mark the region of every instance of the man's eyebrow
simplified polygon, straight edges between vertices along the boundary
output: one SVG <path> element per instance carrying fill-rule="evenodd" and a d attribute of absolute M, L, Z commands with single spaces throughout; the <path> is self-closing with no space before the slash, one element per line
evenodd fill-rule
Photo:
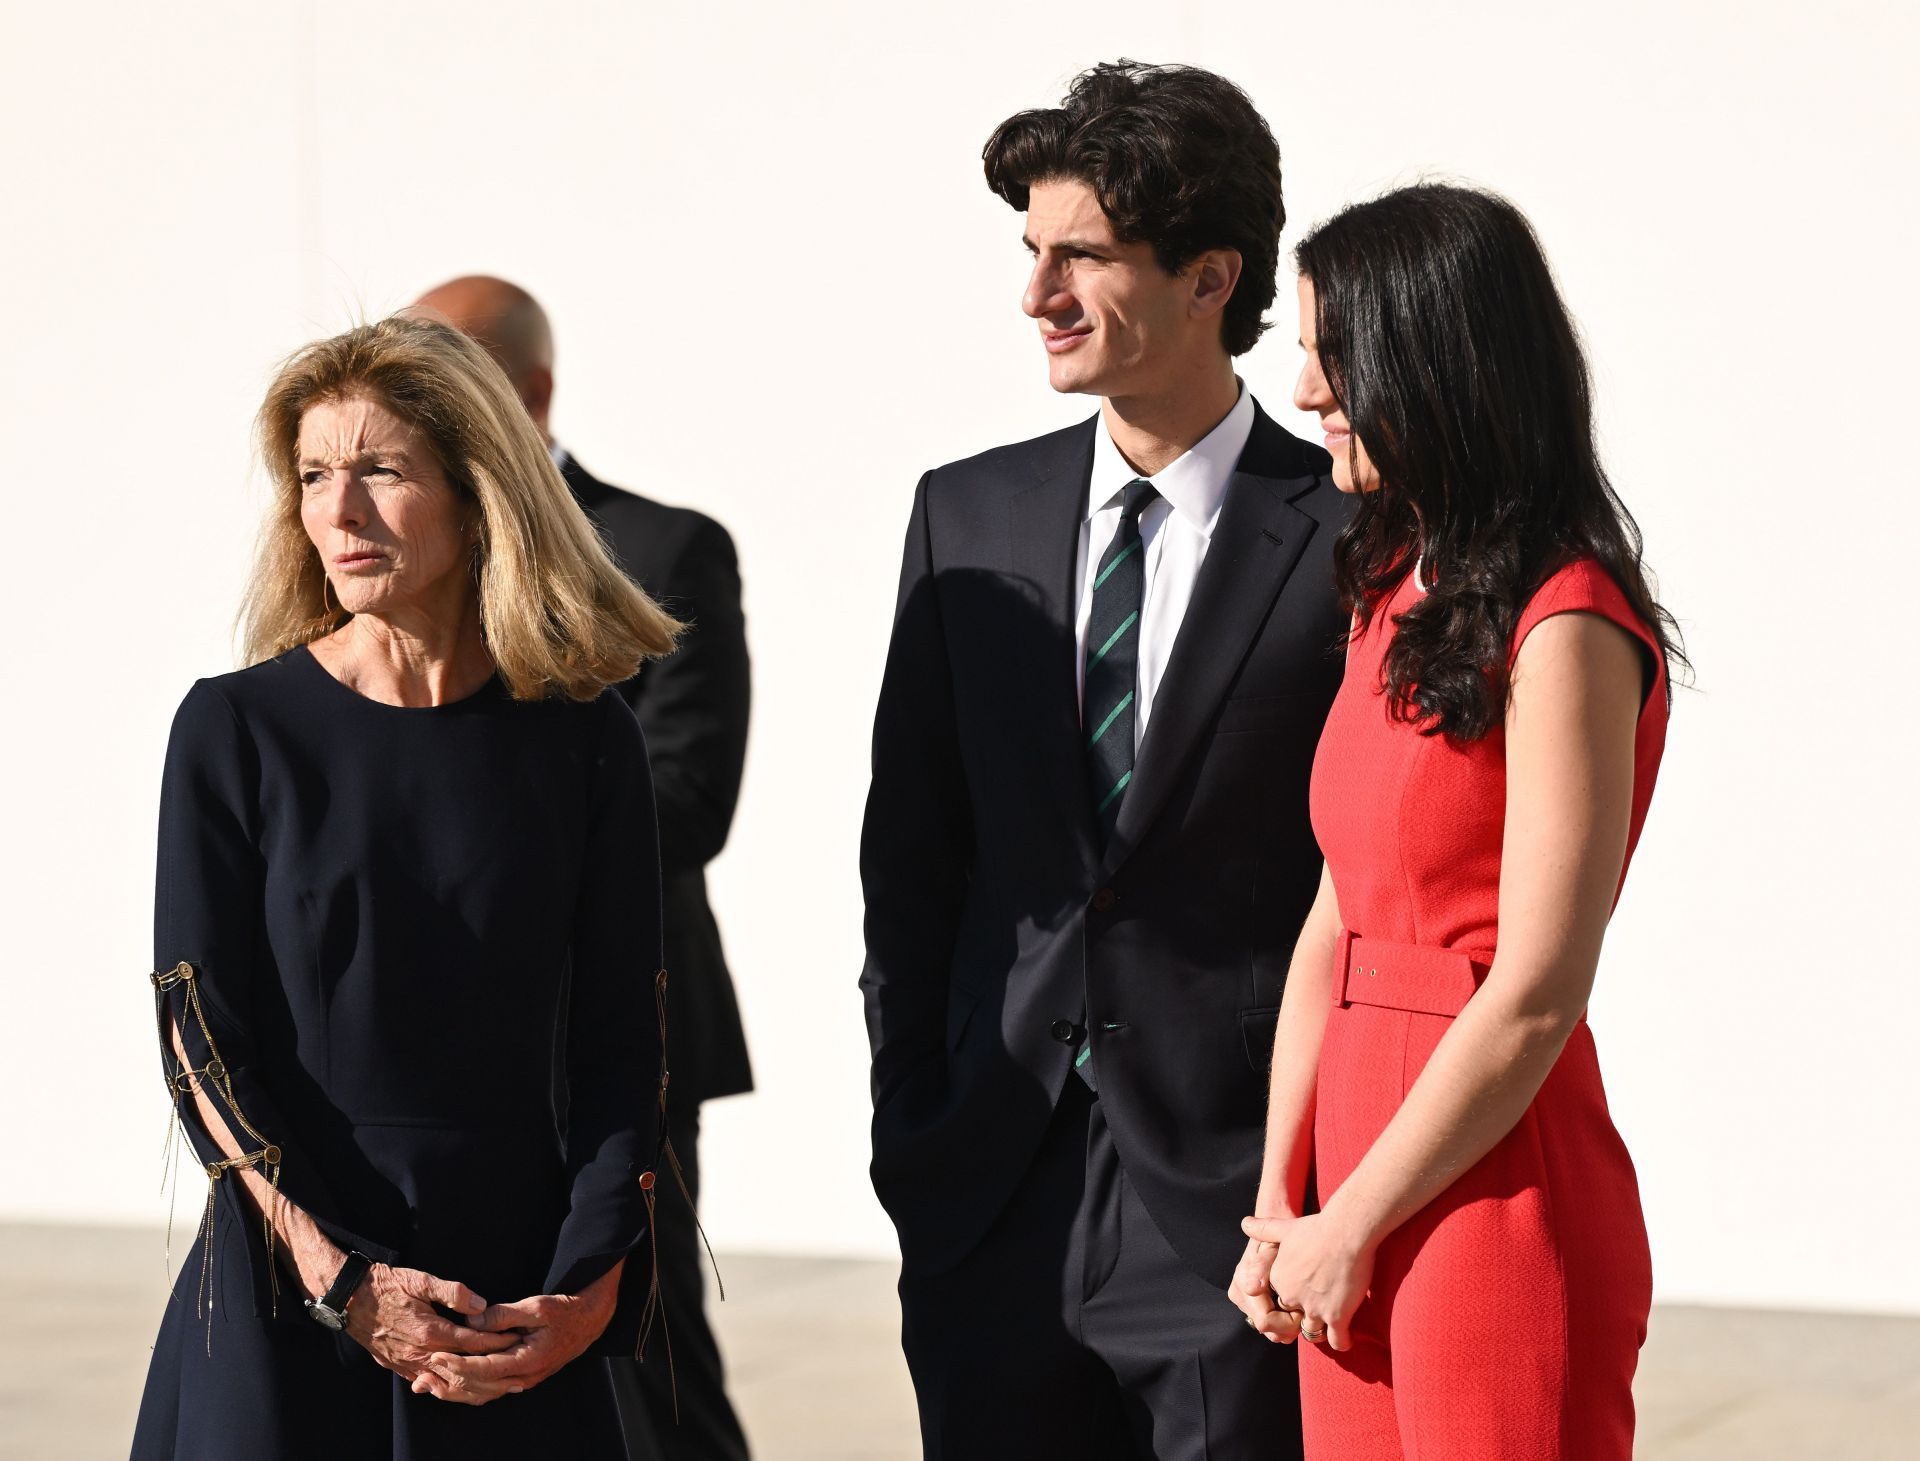
<path fill-rule="evenodd" d="M 1098 241 L 1073 237 L 1054 240 L 1053 246 L 1057 249 L 1105 256 L 1111 251 L 1111 245 Z M 1039 248 L 1030 238 L 1023 236 L 1022 242 L 1031 251 L 1037 253 Z"/>

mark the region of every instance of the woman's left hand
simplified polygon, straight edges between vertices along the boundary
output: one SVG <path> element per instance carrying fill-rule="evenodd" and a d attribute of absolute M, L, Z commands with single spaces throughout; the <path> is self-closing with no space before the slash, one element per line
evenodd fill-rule
<path fill-rule="evenodd" d="M 598 1339 L 614 1315 L 624 1260 L 574 1295 L 539 1295 L 515 1303 L 495 1304 L 467 1322 L 472 1329 L 519 1334 L 519 1343 L 498 1353 L 481 1355 L 440 1352 L 431 1355 L 413 1386 L 414 1393 L 476 1406 L 538 1385 L 585 1352 Z"/>
<path fill-rule="evenodd" d="M 1279 1245 L 1269 1272 L 1269 1281 L 1280 1307 L 1300 1313 L 1299 1333 L 1310 1340 L 1324 1339 L 1333 1349 L 1345 1351 L 1351 1344 L 1351 1320 L 1366 1296 L 1373 1272 L 1377 1244 L 1364 1240 L 1324 1212 L 1299 1218 L 1244 1218 L 1241 1229 L 1250 1239 Z"/>

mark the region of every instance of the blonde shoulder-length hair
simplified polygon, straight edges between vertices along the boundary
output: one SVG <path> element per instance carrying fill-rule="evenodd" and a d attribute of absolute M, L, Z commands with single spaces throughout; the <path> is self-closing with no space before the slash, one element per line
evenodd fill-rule
<path fill-rule="evenodd" d="M 631 678 L 645 659 L 669 653 L 681 626 L 620 571 L 591 522 L 574 500 L 537 429 L 501 369 L 478 343 L 447 324 L 397 315 L 308 345 L 286 360 L 267 392 L 257 423 L 260 448 L 274 488 L 241 618 L 245 662 L 254 664 L 325 636 L 350 617 L 328 591 L 324 567 L 302 524 L 297 442 L 304 413 L 320 402 L 361 397 L 377 401 L 419 430 L 429 441 L 453 489 L 476 505 L 472 562 L 484 638 L 500 676 L 515 699 L 592 699 L 605 687 Z"/>

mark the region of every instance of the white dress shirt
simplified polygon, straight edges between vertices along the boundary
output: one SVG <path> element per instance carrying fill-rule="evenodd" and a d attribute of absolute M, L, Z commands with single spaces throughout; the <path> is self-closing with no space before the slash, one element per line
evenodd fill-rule
<path fill-rule="evenodd" d="M 1123 489 L 1134 480 L 1148 480 L 1159 494 L 1139 517 L 1144 555 L 1144 586 L 1138 646 L 1135 748 L 1139 746 L 1236 467 L 1255 422 L 1255 402 L 1243 384 L 1235 406 L 1207 436 L 1153 477 L 1143 478 L 1125 461 L 1102 422 L 1096 429 L 1087 509 L 1081 525 L 1076 575 L 1076 693 L 1083 703 L 1087 638 L 1093 600 L 1091 565 L 1099 563 L 1119 529 Z"/>

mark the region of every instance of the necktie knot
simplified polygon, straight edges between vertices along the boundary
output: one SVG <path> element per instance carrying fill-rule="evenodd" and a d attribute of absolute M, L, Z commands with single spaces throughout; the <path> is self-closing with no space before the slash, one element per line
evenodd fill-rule
<path fill-rule="evenodd" d="M 1137 521 L 1140 516 L 1159 494 L 1152 484 L 1144 479 L 1135 479 L 1122 490 L 1122 518 L 1126 521 Z"/>

